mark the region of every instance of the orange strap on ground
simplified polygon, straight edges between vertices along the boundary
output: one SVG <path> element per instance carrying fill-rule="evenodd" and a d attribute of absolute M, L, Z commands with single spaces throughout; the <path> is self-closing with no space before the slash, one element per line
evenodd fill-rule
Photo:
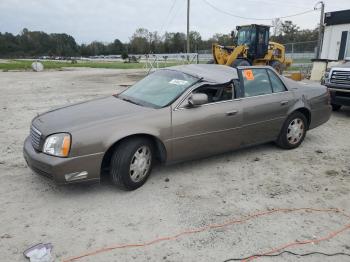
<path fill-rule="evenodd" d="M 302 211 L 315 212 L 334 213 L 338 213 L 350 219 L 350 215 L 346 214 L 345 211 L 338 209 L 333 209 L 299 208 L 282 208 L 280 209 L 275 209 L 254 213 L 250 215 L 243 217 L 239 219 L 232 219 L 220 224 L 210 224 L 207 226 L 195 229 L 191 229 L 183 231 L 175 235 L 157 238 L 148 242 L 139 243 L 123 244 L 116 245 L 99 249 L 73 257 L 63 260 L 63 262 L 70 262 L 86 257 L 92 256 L 109 251 L 117 249 L 131 248 L 136 247 L 144 247 L 152 245 L 160 242 L 174 240 L 182 236 L 203 232 L 211 229 L 220 228 L 226 227 L 235 224 L 239 224 L 244 223 L 255 218 L 266 216 L 277 213 L 286 213 Z M 272 250 L 258 255 L 252 256 L 243 261 L 250 261 L 259 257 L 259 256 L 273 254 L 289 247 L 308 244 L 313 243 L 317 243 L 331 239 L 345 231 L 350 229 L 350 224 L 347 224 L 342 228 L 336 231 L 330 232 L 327 236 L 317 239 L 308 240 L 293 242 L 284 245 L 273 249 Z"/>
<path fill-rule="evenodd" d="M 251 261 L 260 257 L 260 256 L 269 255 L 279 252 L 290 247 L 292 247 L 300 245 L 311 244 L 311 243 L 314 244 L 324 241 L 329 240 L 333 238 L 339 234 L 344 232 L 345 231 L 350 229 L 350 223 L 339 230 L 330 232 L 327 236 L 321 238 L 309 240 L 299 241 L 292 242 L 273 249 L 270 251 L 256 255 L 250 257 L 244 260 L 242 260 L 242 262 L 246 262 Z"/>

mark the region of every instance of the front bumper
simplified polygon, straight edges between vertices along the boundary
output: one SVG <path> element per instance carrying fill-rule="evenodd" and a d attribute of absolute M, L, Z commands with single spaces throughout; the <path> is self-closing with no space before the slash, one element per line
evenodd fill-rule
<path fill-rule="evenodd" d="M 331 85 L 327 85 L 328 88 L 330 92 L 331 98 L 331 103 L 334 104 L 339 105 L 350 106 L 350 86 Z"/>
<path fill-rule="evenodd" d="M 24 143 L 23 154 L 26 161 L 28 165 L 32 170 L 34 172 L 52 179 L 59 184 L 66 184 L 80 182 L 91 182 L 100 180 L 100 175 L 101 165 L 104 153 L 99 153 L 82 156 L 66 158 L 62 158 L 48 155 L 35 150 L 32 145 L 29 136 Z M 71 176 L 76 173 L 77 174 L 86 174 L 80 179 L 72 180 L 66 178 L 73 177 Z"/>
<path fill-rule="evenodd" d="M 325 85 L 327 86 L 331 96 L 331 103 L 335 105 L 337 105 L 350 106 L 350 85 L 344 85 L 331 83 L 328 81 L 326 81 Z"/>

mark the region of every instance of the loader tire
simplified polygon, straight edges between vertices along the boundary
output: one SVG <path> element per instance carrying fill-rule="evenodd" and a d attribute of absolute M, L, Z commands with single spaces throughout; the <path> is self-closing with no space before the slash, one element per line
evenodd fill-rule
<path fill-rule="evenodd" d="M 276 71 L 281 75 L 282 75 L 284 68 L 283 64 L 281 62 L 277 61 L 271 61 L 269 64 L 271 67 L 275 69 L 275 71 Z"/>
<path fill-rule="evenodd" d="M 251 66 L 251 64 L 249 63 L 250 62 L 244 59 L 237 59 L 232 63 L 231 67 L 246 66 Z"/>

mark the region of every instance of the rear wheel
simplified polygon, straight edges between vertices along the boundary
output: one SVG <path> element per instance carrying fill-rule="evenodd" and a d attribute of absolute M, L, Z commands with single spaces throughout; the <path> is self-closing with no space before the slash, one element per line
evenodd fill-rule
<path fill-rule="evenodd" d="M 276 142 L 279 147 L 286 149 L 292 149 L 298 147 L 303 141 L 305 137 L 307 129 L 307 120 L 305 116 L 305 115 L 300 112 L 294 112 L 288 117 L 283 126 L 279 136 Z"/>
<path fill-rule="evenodd" d="M 332 104 L 331 104 L 333 112 L 334 111 L 339 111 L 341 109 L 342 105 Z"/>
<path fill-rule="evenodd" d="M 152 168 L 153 162 L 153 146 L 152 142 L 147 139 L 143 138 L 134 138 L 134 139 L 123 141 L 115 150 L 112 156 L 110 168 L 110 174 L 112 181 L 115 185 L 119 186 L 128 190 L 133 190 L 138 188 L 144 184 L 148 178 Z"/>
<path fill-rule="evenodd" d="M 278 61 L 272 61 L 268 64 L 275 69 L 280 75 L 281 73 L 282 75 L 283 71 L 284 68 L 282 63 Z"/>
<path fill-rule="evenodd" d="M 231 67 L 245 66 L 249 66 L 252 64 L 248 63 L 250 62 L 244 59 L 236 59 L 231 65 Z"/>

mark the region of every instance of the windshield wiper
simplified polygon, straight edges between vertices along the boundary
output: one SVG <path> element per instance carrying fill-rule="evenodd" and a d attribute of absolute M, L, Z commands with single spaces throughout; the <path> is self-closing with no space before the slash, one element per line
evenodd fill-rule
<path fill-rule="evenodd" d="M 125 101 L 138 105 L 142 105 L 130 99 L 126 98 L 120 98 L 124 101 Z"/>

